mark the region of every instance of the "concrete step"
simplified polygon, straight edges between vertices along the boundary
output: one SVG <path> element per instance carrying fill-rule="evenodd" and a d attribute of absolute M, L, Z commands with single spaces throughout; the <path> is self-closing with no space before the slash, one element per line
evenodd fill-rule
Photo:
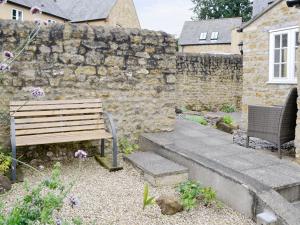
<path fill-rule="evenodd" d="M 293 204 L 296 208 L 300 210 L 300 201 L 295 201 L 297 202 L 293 202 Z"/>
<path fill-rule="evenodd" d="M 152 152 L 137 152 L 123 158 L 140 170 L 144 175 L 145 180 L 149 182 L 152 186 L 161 186 L 176 185 L 182 182 L 187 181 L 188 177 L 188 170 L 187 168 L 165 158 L 159 155 Z"/>

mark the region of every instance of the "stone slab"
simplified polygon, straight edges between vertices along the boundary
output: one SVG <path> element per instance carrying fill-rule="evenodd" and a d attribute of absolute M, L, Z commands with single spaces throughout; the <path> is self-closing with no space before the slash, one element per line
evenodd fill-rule
<path fill-rule="evenodd" d="M 137 152 L 125 157 L 125 161 L 126 160 L 130 162 L 135 166 L 140 169 L 145 173 L 154 177 L 160 177 L 173 175 L 180 174 L 188 173 L 188 169 L 187 168 L 158 155 L 154 153 L 150 152 Z"/>

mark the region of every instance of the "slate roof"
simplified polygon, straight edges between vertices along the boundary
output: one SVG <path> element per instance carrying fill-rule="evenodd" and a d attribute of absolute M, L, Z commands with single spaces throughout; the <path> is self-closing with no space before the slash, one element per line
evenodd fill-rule
<path fill-rule="evenodd" d="M 260 13 L 269 6 L 271 2 L 274 2 L 274 0 L 253 0 L 253 16 L 258 15 Z"/>
<path fill-rule="evenodd" d="M 199 45 L 220 44 L 231 44 L 231 33 L 234 28 L 240 27 L 242 23 L 242 19 L 240 16 L 236 18 L 213 19 L 212 20 L 190 21 L 185 22 L 181 35 L 179 39 L 179 45 Z M 211 40 L 211 36 L 212 32 L 219 32 L 218 39 L 216 40 Z M 200 34 L 206 32 L 207 32 L 207 36 L 206 40 L 200 40 Z"/>
<path fill-rule="evenodd" d="M 251 20 L 245 23 L 240 27 L 239 31 L 242 32 L 244 28 L 245 28 L 251 24 L 262 16 L 277 5 L 283 1 L 284 0 L 275 0 L 273 3 L 268 5 L 268 7 L 264 8 L 263 11 L 262 11 L 258 14 L 254 16 Z"/>
<path fill-rule="evenodd" d="M 41 8 L 43 12 L 68 20 L 72 22 L 76 22 L 96 20 L 106 19 L 108 17 L 111 10 L 115 4 L 116 4 L 117 0 L 9 0 L 9 2 L 31 8 L 33 6 L 37 6 Z"/>

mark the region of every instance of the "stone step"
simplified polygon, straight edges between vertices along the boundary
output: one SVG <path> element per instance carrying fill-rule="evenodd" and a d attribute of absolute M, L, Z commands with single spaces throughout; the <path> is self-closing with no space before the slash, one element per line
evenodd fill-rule
<path fill-rule="evenodd" d="M 300 201 L 295 201 L 297 202 L 293 202 L 293 205 L 300 210 Z"/>
<path fill-rule="evenodd" d="M 137 152 L 123 158 L 140 170 L 144 175 L 145 180 L 149 182 L 152 186 L 161 186 L 176 185 L 180 183 L 188 180 L 188 170 L 187 168 L 165 158 L 159 155 L 152 152 Z"/>

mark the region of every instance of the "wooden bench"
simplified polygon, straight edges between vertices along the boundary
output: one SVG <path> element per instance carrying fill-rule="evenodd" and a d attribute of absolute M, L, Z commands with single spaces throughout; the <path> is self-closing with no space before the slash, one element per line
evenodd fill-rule
<path fill-rule="evenodd" d="M 37 145 L 59 143 L 84 141 L 93 140 L 100 140 L 100 145 L 99 150 L 102 157 L 104 156 L 104 139 L 113 139 L 113 167 L 118 167 L 117 159 L 118 149 L 117 144 L 116 129 L 114 125 L 113 120 L 110 114 L 103 111 L 101 99 L 87 99 L 85 100 L 66 100 L 44 101 L 16 101 L 10 102 L 11 130 L 11 137 L 12 153 L 13 159 L 16 159 L 16 147 L 23 146 Z M 16 160 L 13 160 L 12 167 L 12 179 L 16 181 Z M 105 121 L 108 121 L 109 131 L 105 125 Z"/>

